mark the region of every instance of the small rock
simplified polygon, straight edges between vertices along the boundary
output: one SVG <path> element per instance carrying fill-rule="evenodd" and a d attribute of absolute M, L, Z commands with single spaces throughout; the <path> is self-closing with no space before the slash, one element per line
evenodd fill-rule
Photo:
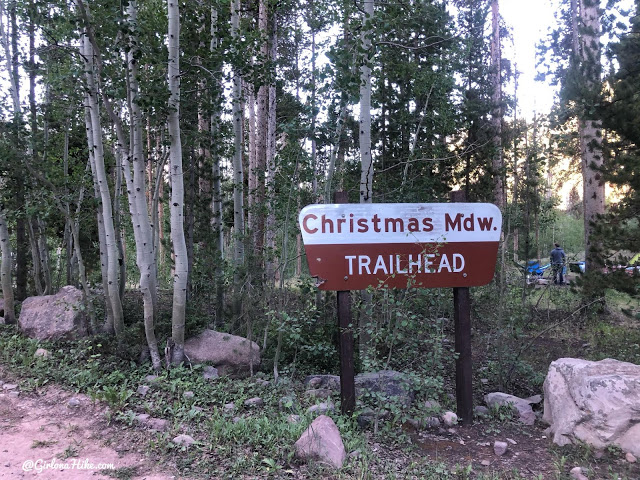
<path fill-rule="evenodd" d="M 494 452 L 497 456 L 501 456 L 505 454 L 506 453 L 508 449 L 508 445 L 506 442 L 496 441 L 495 441 L 493 446 Z"/>
<path fill-rule="evenodd" d="M 271 381 L 270 383 L 269 381 L 259 378 L 255 380 L 255 383 L 258 385 L 267 387 L 271 385 Z"/>
<path fill-rule="evenodd" d="M 234 410 L 235 408 L 235 403 L 231 402 L 232 403 L 228 403 L 223 406 L 223 410 L 228 413 Z"/>
<path fill-rule="evenodd" d="M 171 441 L 175 444 L 188 447 L 196 442 L 195 441 L 190 435 L 182 434 L 177 436 Z"/>
<path fill-rule="evenodd" d="M 572 479 L 577 480 L 588 480 L 588 477 L 585 476 L 583 472 L 581 467 L 574 467 L 574 468 L 570 470 L 570 475 Z"/>
<path fill-rule="evenodd" d="M 440 410 L 441 409 L 441 405 L 435 400 L 430 399 L 432 400 L 426 400 L 424 404 L 424 408 L 428 410 L 436 411 L 436 412 Z"/>
<path fill-rule="evenodd" d="M 34 356 L 35 357 L 39 357 L 46 358 L 50 357 L 50 352 L 47 350 L 43 348 L 39 348 L 35 351 Z"/>
<path fill-rule="evenodd" d="M 355 450 L 351 452 L 348 455 L 349 458 L 359 458 L 361 455 L 361 451 L 359 450 Z"/>
<path fill-rule="evenodd" d="M 482 417 L 486 417 L 490 415 L 490 410 L 485 406 L 478 406 L 474 407 L 474 415 Z"/>
<path fill-rule="evenodd" d="M 11 397 L 16 398 L 20 396 L 20 392 L 18 391 L 12 391 L 7 394 Z"/>
<path fill-rule="evenodd" d="M 451 427 L 456 425 L 458 422 L 458 418 L 457 416 L 454 412 L 448 411 L 443 414 L 441 418 L 445 426 Z"/>
<path fill-rule="evenodd" d="M 636 463 L 637 460 L 635 456 L 631 453 L 627 453 L 625 456 L 626 461 L 630 463 Z"/>
<path fill-rule="evenodd" d="M 531 404 L 537 404 L 541 402 L 542 402 L 542 396 L 539 394 L 532 396 L 525 399 L 525 401 L 526 401 Z"/>
<path fill-rule="evenodd" d="M 236 417 L 233 417 L 232 422 L 235 424 L 241 421 L 242 419 L 242 418 L 238 416 L 234 416 Z"/>
<path fill-rule="evenodd" d="M 169 421 L 164 419 L 156 418 L 149 418 L 147 424 L 151 430 L 159 432 L 163 432 L 168 430 L 169 428 Z"/>
<path fill-rule="evenodd" d="M 481 463 L 481 465 L 486 466 L 490 466 L 491 462 L 488 460 L 482 460 Z"/>
<path fill-rule="evenodd" d="M 150 383 L 156 383 L 160 381 L 160 377 L 156 375 L 147 375 L 144 379 L 145 382 Z"/>
<path fill-rule="evenodd" d="M 425 426 L 429 428 L 436 428 L 440 427 L 441 423 L 439 418 L 437 417 L 428 417 L 424 419 Z"/>
<path fill-rule="evenodd" d="M 452 428 L 449 428 L 447 431 L 448 433 L 456 435 L 455 434 L 457 433 L 456 429 Z"/>
<path fill-rule="evenodd" d="M 136 421 L 142 424 L 147 424 L 148 420 L 149 420 L 150 416 L 149 414 L 139 414 L 134 417 L 135 422 Z"/>
<path fill-rule="evenodd" d="M 481 381 L 480 382 L 485 385 L 489 383 L 489 379 L 483 378 L 479 380 Z"/>
<path fill-rule="evenodd" d="M 510 438 L 506 438 L 507 442 L 513 445 L 517 445 L 517 442 L 514 440 Z"/>
<path fill-rule="evenodd" d="M 192 406 L 191 410 L 197 413 L 199 413 L 203 412 L 203 408 L 198 406 Z"/>
<path fill-rule="evenodd" d="M 2 385 L 3 390 L 14 390 L 18 388 L 18 385 L 16 384 L 12 384 L 6 383 Z"/>
<path fill-rule="evenodd" d="M 601 459 L 604 455 L 604 450 L 600 449 L 596 449 L 594 453 L 594 458 L 599 459 Z"/>
<path fill-rule="evenodd" d="M 261 407 L 264 405 L 264 401 L 259 397 L 255 397 L 245 400 L 244 405 L 247 407 L 255 407 L 253 408 Z"/>
<path fill-rule="evenodd" d="M 323 402 L 318 404 L 310 406 L 307 410 L 307 413 L 324 414 L 330 411 L 334 411 L 334 404 L 331 402 Z"/>
<path fill-rule="evenodd" d="M 186 399 L 193 399 L 195 395 L 194 392 L 190 391 L 186 391 L 183 393 L 183 397 Z"/>
<path fill-rule="evenodd" d="M 203 378 L 206 380 L 213 380 L 219 378 L 219 376 L 218 369 L 214 367 L 210 366 L 205 366 L 203 372 Z"/>
<path fill-rule="evenodd" d="M 300 422 L 301 418 L 299 415 L 293 414 L 291 414 L 287 416 L 287 422 L 292 424 L 296 424 Z"/>
<path fill-rule="evenodd" d="M 140 385 L 138 388 L 136 393 L 139 395 L 144 397 L 149 392 L 150 388 L 149 386 L 144 385 Z"/>
<path fill-rule="evenodd" d="M 323 399 L 327 399 L 331 397 L 332 391 L 328 389 L 310 389 L 305 392 L 306 395 L 313 398 Z"/>
<path fill-rule="evenodd" d="M 331 467 L 337 469 L 341 468 L 346 458 L 346 453 L 340 433 L 337 427 L 331 418 L 323 415 L 317 417 L 302 435 L 295 444 L 296 455 L 300 458 L 304 460 L 312 459 Z"/>
<path fill-rule="evenodd" d="M 68 407 L 74 408 L 78 408 L 81 404 L 81 403 L 79 399 L 75 397 L 73 397 L 69 399 L 67 403 Z"/>
<path fill-rule="evenodd" d="M 298 410 L 297 403 L 295 397 L 291 396 L 292 395 L 288 395 L 280 398 L 278 405 L 281 412 L 294 412 Z"/>

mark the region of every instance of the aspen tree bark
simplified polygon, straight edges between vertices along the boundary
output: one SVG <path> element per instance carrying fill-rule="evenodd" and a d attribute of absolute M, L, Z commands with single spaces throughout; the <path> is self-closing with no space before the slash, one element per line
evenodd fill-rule
<path fill-rule="evenodd" d="M 110 302 L 107 296 L 108 288 L 108 273 L 107 269 L 108 261 L 108 256 L 102 208 L 97 208 L 96 214 L 97 222 L 99 246 L 101 274 L 103 292 L 105 292 L 105 308 L 106 312 L 105 321 L 103 327 L 103 331 L 114 333 L 114 323 L 113 310 Z M 96 166 L 94 156 L 94 149 L 91 148 L 93 135 L 93 126 L 91 120 L 89 102 L 86 94 L 84 103 L 85 109 L 85 126 L 89 147 L 88 153 L 94 191 L 94 197 L 100 205 L 100 193 L 97 179 Z"/>
<path fill-rule="evenodd" d="M 221 104 L 221 93 L 223 89 L 222 83 L 218 80 L 214 90 L 213 107 L 210 122 L 210 129 L 212 142 L 213 196 L 212 202 L 213 216 L 213 227 L 216 234 L 216 264 L 215 268 L 216 290 L 216 321 L 222 321 L 224 309 L 224 281 L 223 274 L 224 252 L 223 209 L 222 182 L 222 172 L 220 162 L 219 148 L 217 144 L 221 128 L 221 114 L 219 105 Z M 212 6 L 211 11 L 210 51 L 214 53 L 218 48 L 218 10 Z"/>
<path fill-rule="evenodd" d="M 373 164 L 371 150 L 371 94 L 372 90 L 371 75 L 372 42 L 371 42 L 374 7 L 373 0 L 363 0 L 363 20 L 361 38 L 361 47 L 363 51 L 362 63 L 360 67 L 360 123 L 359 139 L 361 162 L 360 203 L 372 204 L 373 184 Z M 359 342 L 361 355 L 365 360 L 370 352 L 370 330 L 371 318 L 370 311 L 372 303 L 372 296 L 364 289 L 361 293 L 362 299 L 362 306 L 359 318 Z"/>
<path fill-rule="evenodd" d="M 13 287 L 11 274 L 12 268 L 12 263 L 9 232 L 4 207 L 0 204 L 0 248 L 1 254 L 0 277 L 0 285 L 2 288 L 4 303 L 4 321 L 7 325 L 16 323 L 15 312 Z"/>
<path fill-rule="evenodd" d="M 182 162 L 182 147 L 180 133 L 180 43 L 179 39 L 180 31 L 179 4 L 176 0 L 167 0 L 168 12 L 168 80 L 170 94 L 169 101 L 169 112 L 167 123 L 170 140 L 170 154 L 171 203 L 170 210 L 171 238 L 175 257 L 173 295 L 172 324 L 172 333 L 173 349 L 171 362 L 175 364 L 182 362 L 184 357 L 185 320 L 188 276 L 188 265 L 187 250 L 184 231 L 184 182 Z"/>
<path fill-rule="evenodd" d="M 370 67 L 372 45 L 371 40 L 374 9 L 373 0 L 364 0 L 363 4 L 364 8 L 362 32 L 361 37 L 361 46 L 364 53 L 360 70 L 360 132 L 359 136 L 361 163 L 360 198 L 360 203 L 372 203 L 373 165 L 371 151 L 371 65 Z"/>
<path fill-rule="evenodd" d="M 600 120 L 596 120 L 589 111 L 589 105 L 579 117 L 579 131 L 583 184 L 584 223 L 585 239 L 585 258 L 587 271 L 599 271 L 604 265 L 600 251 L 602 247 L 599 242 L 594 239 L 594 224 L 600 215 L 605 214 L 605 182 L 599 169 L 603 166 L 602 135 L 602 125 Z M 600 41 L 601 29 L 598 10 L 599 6 L 597 0 L 579 0 L 579 12 L 574 11 L 573 16 L 578 24 L 573 32 L 574 59 L 580 62 L 580 73 L 585 89 L 593 99 L 599 98 L 601 86 L 601 52 Z M 572 0 L 572 7 L 577 8 L 576 0 Z"/>
<path fill-rule="evenodd" d="M 254 87 L 250 82 L 243 81 L 244 88 L 248 113 L 248 132 L 249 136 L 248 153 L 247 190 L 247 229 L 250 234 L 255 233 L 257 213 L 256 210 L 257 202 L 258 180 L 258 162 L 257 158 L 258 154 L 257 141 L 258 135 L 256 117 L 256 101 L 254 91 Z"/>
<path fill-rule="evenodd" d="M 242 81 L 240 69 L 235 66 L 233 77 L 232 104 L 232 111 L 234 135 L 233 176 L 234 239 L 234 313 L 238 318 L 241 312 L 242 284 L 244 261 L 244 244 L 245 226 L 244 222 L 243 177 L 242 132 L 243 125 L 242 104 Z M 231 35 L 233 43 L 233 49 L 237 53 L 237 44 L 239 37 L 240 0 L 231 0 Z"/>
<path fill-rule="evenodd" d="M 127 9 L 127 21 L 130 27 L 129 48 L 127 55 L 131 123 L 130 128 L 130 141 L 131 163 L 127 155 L 122 157 L 122 169 L 126 184 L 136 246 L 136 262 L 140 272 L 139 284 L 143 299 L 143 311 L 146 341 L 148 346 L 153 368 L 157 370 L 161 368 L 161 361 L 154 329 L 157 312 L 157 261 L 153 235 L 153 230 L 149 214 L 146 196 L 147 192 L 145 160 L 143 151 L 142 118 L 139 103 L 138 69 L 137 58 L 138 49 L 137 26 L 137 4 L 136 0 L 130 0 Z"/>
<path fill-rule="evenodd" d="M 502 133 L 502 90 L 501 67 L 501 48 L 500 27 L 499 23 L 500 17 L 498 0 L 492 0 L 491 6 L 492 12 L 492 29 L 491 52 L 492 78 L 492 110 L 493 142 L 494 150 L 492 162 L 493 177 L 494 183 L 494 203 L 503 211 L 506 202 L 503 176 Z"/>
<path fill-rule="evenodd" d="M 1 254 L 0 277 L 0 285 L 2 288 L 4 303 L 4 315 L 5 323 L 12 324 L 16 322 L 15 314 L 14 297 L 12 277 L 12 253 L 7 221 L 6 211 L 4 205 L 0 204 L 0 250 Z M 12 64 L 8 36 L 3 23 L 4 13 L 4 1 L 0 1 L 0 39 L 5 55 L 7 70 Z M 13 105 L 13 116 L 15 122 L 20 114 L 19 88 L 17 75 L 11 72 L 9 73 L 10 89 Z M 0 188 L 4 183 L 4 179 L 0 177 Z"/>
<path fill-rule="evenodd" d="M 267 180 L 266 178 L 267 196 L 266 239 L 266 248 L 265 271 L 267 283 L 270 287 L 275 284 L 277 268 L 275 251 L 276 239 L 275 194 L 275 179 L 277 172 L 275 157 L 276 157 L 276 90 L 274 77 L 270 76 L 268 92 L 267 142 L 266 154 L 267 168 Z M 273 23 L 270 38 L 269 59 L 274 66 L 277 55 L 277 18 L 274 11 L 272 18 Z"/>
<path fill-rule="evenodd" d="M 111 197 L 104 162 L 104 151 L 102 139 L 102 133 L 94 66 L 94 50 L 88 37 L 83 35 L 85 69 L 85 74 L 87 86 L 86 95 L 92 131 L 92 138 L 88 138 L 90 150 L 93 150 L 93 157 L 95 166 L 96 180 L 99 188 L 107 255 L 107 289 L 106 294 L 113 313 L 113 326 L 116 336 L 120 337 L 124 331 L 124 324 L 121 299 L 119 293 L 117 240 L 113 220 Z M 78 5 L 82 2 L 78 1 Z"/>

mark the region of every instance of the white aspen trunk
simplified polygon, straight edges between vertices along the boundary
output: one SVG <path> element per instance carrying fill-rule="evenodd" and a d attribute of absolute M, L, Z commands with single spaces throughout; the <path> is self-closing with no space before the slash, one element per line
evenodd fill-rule
<path fill-rule="evenodd" d="M 263 265 L 263 250 L 265 238 L 265 174 L 267 162 L 268 125 L 269 103 L 269 84 L 263 81 L 260 85 L 257 94 L 256 151 L 256 175 L 257 187 L 255 195 L 256 205 L 254 210 L 255 222 L 253 226 L 254 246 L 254 260 L 256 269 Z M 269 45 L 268 16 L 268 0 L 259 0 L 258 27 L 261 45 L 260 50 L 261 60 L 259 64 L 263 77 L 269 75 L 268 66 L 270 52 Z"/>
<path fill-rule="evenodd" d="M 85 69 L 85 73 L 87 85 L 87 90 L 86 94 L 90 119 L 92 128 L 92 136 L 89 140 L 89 148 L 93 150 L 96 178 L 99 188 L 107 254 L 107 290 L 106 294 L 113 313 L 113 325 L 116 336 L 120 337 L 124 331 L 124 324 L 121 299 L 119 293 L 117 240 L 113 220 L 111 197 L 104 162 L 104 151 L 102 139 L 102 132 L 93 60 L 94 54 L 93 48 L 87 36 L 83 34 Z"/>
<path fill-rule="evenodd" d="M 0 204 L 0 247 L 2 262 L 0 269 L 0 283 L 3 292 L 4 306 L 4 319 L 6 324 L 12 324 L 16 322 L 15 314 L 14 297 L 12 277 L 12 253 L 6 215 L 4 206 Z M 14 119 L 17 119 L 21 112 L 20 105 L 18 79 L 13 73 L 11 67 L 12 63 L 7 32 L 4 27 L 3 21 L 5 13 L 4 5 L 4 1 L 0 1 L 0 41 L 4 50 L 7 69 L 9 71 L 10 89 L 13 105 L 13 113 Z M 0 186 L 4 185 L 4 179 L 0 178 Z"/>
<path fill-rule="evenodd" d="M 373 165 L 371 151 L 371 68 L 370 64 L 371 60 L 371 41 L 372 29 L 371 24 L 373 20 L 374 8 L 373 0 L 364 0 L 363 5 L 364 9 L 361 39 L 361 45 L 363 52 L 362 64 L 360 68 L 360 127 L 359 138 L 361 162 L 360 203 L 372 203 Z"/>
<path fill-rule="evenodd" d="M 276 93 L 275 80 L 272 78 L 269 85 L 268 98 L 267 141 L 266 157 L 267 165 L 267 198 L 266 239 L 266 278 L 268 286 L 273 286 L 276 281 L 276 275 L 277 269 L 276 260 L 277 258 L 275 250 L 276 245 L 275 188 L 275 178 L 277 173 L 277 169 L 275 160 L 276 154 Z M 271 31 L 269 59 L 272 65 L 275 64 L 277 53 L 277 19 L 275 13 L 273 16 L 273 26 Z"/>
<path fill-rule="evenodd" d="M 137 4 L 136 0 L 130 0 L 127 9 L 127 19 L 130 29 L 129 50 L 127 54 L 131 123 L 130 127 L 131 151 L 131 165 L 127 156 L 122 156 L 122 169 L 127 187 L 129 205 L 132 221 L 136 246 L 136 260 L 140 273 L 139 285 L 143 298 L 143 310 L 146 340 L 148 346 L 153 368 L 157 370 L 161 368 L 161 361 L 154 329 L 157 310 L 157 262 L 152 227 L 147 204 L 147 193 L 145 159 L 143 150 L 142 117 L 139 104 L 138 67 L 136 58 L 138 49 L 137 28 Z"/>
<path fill-rule="evenodd" d="M 184 356 L 184 346 L 188 269 L 188 260 L 184 229 L 184 183 L 182 161 L 182 147 L 180 133 L 180 43 L 179 39 L 180 29 L 179 6 L 177 0 L 168 0 L 168 81 L 170 94 L 169 103 L 169 113 L 167 123 L 170 140 L 170 155 L 171 200 L 170 213 L 171 237 L 175 258 L 174 275 L 172 321 L 172 330 L 173 352 L 171 358 L 172 364 L 181 363 Z"/>
<path fill-rule="evenodd" d="M 501 71 L 501 44 L 499 22 L 500 17 L 498 0 L 492 0 L 491 6 L 492 12 L 492 29 L 491 52 L 492 78 L 492 115 L 493 137 L 494 155 L 493 153 L 492 165 L 494 185 L 494 203 L 502 210 L 504 210 L 505 202 L 505 193 L 503 177 L 502 134 L 502 94 Z"/>
<path fill-rule="evenodd" d="M 600 269 L 604 263 L 600 255 L 601 244 L 593 239 L 594 225 L 600 215 L 605 214 L 605 182 L 599 169 L 603 166 L 602 135 L 602 122 L 591 117 L 587 110 L 579 121 L 580 152 L 582 161 L 585 249 L 586 268 L 595 271 Z M 594 99 L 600 93 L 601 83 L 600 74 L 601 68 L 600 25 L 598 3 L 594 0 L 580 0 L 580 17 L 581 27 L 580 46 L 581 74 L 584 79 L 586 90 L 593 94 Z"/>
<path fill-rule="evenodd" d="M 248 187 L 247 196 L 247 231 L 255 233 L 256 223 L 256 211 L 258 183 L 257 176 L 258 167 L 257 164 L 257 139 L 258 135 L 257 130 L 254 88 L 252 84 L 243 81 L 246 99 L 246 105 L 248 112 L 248 125 L 249 141 L 247 183 Z"/>
<path fill-rule="evenodd" d="M 215 145 L 212 152 L 213 160 L 213 209 L 214 229 L 217 235 L 217 248 L 221 263 L 224 256 L 224 244 L 223 225 L 222 218 L 223 214 L 222 179 L 219 150 Z M 214 100 L 214 111 L 211 117 L 211 137 L 216 140 L 220 130 L 220 114 L 219 103 L 221 99 L 219 92 Z M 216 9 L 212 7 L 211 12 L 211 37 L 210 50 L 213 54 L 218 48 L 218 31 L 217 27 L 218 19 L 218 13 Z M 217 85 L 221 92 L 223 85 L 219 82 Z"/>
<path fill-rule="evenodd" d="M 242 139 L 243 120 L 242 115 L 242 80 L 240 70 L 236 69 L 233 76 L 232 109 L 234 136 L 233 179 L 234 236 L 234 250 L 233 254 L 234 262 L 234 314 L 239 317 L 241 310 L 242 271 L 244 264 L 244 238 L 245 232 L 244 217 L 243 182 Z M 231 31 L 232 41 L 236 50 L 239 39 L 239 21 L 241 4 L 239 0 L 231 0 Z"/>
<path fill-rule="evenodd" d="M 102 209 L 98 208 L 96 212 L 99 246 L 102 285 L 105 298 L 105 321 L 102 329 L 113 334 L 114 326 L 113 310 L 110 302 L 107 297 L 108 287 L 108 274 L 107 272 L 108 256 Z M 86 134 L 88 142 L 88 149 L 89 163 L 92 175 L 92 180 L 94 188 L 94 197 L 99 204 L 100 200 L 100 194 L 97 179 L 96 167 L 92 145 L 93 133 L 93 126 L 91 120 L 88 96 L 86 94 L 84 103 L 85 109 L 85 122 Z M 74 224 L 71 228 L 79 228 L 79 225 Z"/>
<path fill-rule="evenodd" d="M 1 254 L 0 277 L 0 285 L 2 288 L 4 303 L 4 323 L 8 324 L 12 324 L 16 323 L 15 312 L 13 287 L 11 274 L 12 270 L 12 260 L 11 253 L 9 232 L 4 208 L 0 204 L 0 248 Z"/>
<path fill-rule="evenodd" d="M 373 164 L 371 150 L 371 93 L 372 89 L 371 78 L 371 41 L 374 7 L 373 0 L 363 0 L 364 9 L 361 38 L 361 47 L 363 51 L 362 62 L 360 69 L 360 124 L 359 139 L 361 162 L 361 174 L 359 194 L 360 203 L 372 204 Z M 358 337 L 361 357 L 366 360 L 370 353 L 370 336 L 369 332 L 371 321 L 370 310 L 372 302 L 372 296 L 368 291 L 361 291 L 362 305 L 359 317 L 359 333 Z"/>

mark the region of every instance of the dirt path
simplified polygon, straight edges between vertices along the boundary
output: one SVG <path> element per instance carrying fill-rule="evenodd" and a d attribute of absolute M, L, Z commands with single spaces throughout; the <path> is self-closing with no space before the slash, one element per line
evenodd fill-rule
<path fill-rule="evenodd" d="M 10 479 L 27 478 L 50 479 L 88 479 L 129 478 L 153 480 L 178 479 L 177 475 L 156 473 L 152 460 L 139 451 L 131 451 L 128 442 L 117 441 L 124 435 L 117 428 L 108 426 L 104 416 L 105 407 L 95 403 L 83 395 L 73 395 L 56 387 L 48 387 L 45 394 L 23 395 L 13 384 L 0 385 L 0 477 Z M 112 476 L 104 475 L 107 469 L 112 470 Z"/>

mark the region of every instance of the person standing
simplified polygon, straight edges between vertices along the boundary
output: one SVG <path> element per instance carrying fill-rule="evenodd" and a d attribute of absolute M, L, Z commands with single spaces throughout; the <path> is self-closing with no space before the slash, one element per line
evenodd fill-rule
<path fill-rule="evenodd" d="M 565 261 L 565 252 L 558 243 L 555 243 L 555 248 L 551 251 L 550 256 L 554 282 L 554 284 L 564 284 L 563 272 Z"/>

